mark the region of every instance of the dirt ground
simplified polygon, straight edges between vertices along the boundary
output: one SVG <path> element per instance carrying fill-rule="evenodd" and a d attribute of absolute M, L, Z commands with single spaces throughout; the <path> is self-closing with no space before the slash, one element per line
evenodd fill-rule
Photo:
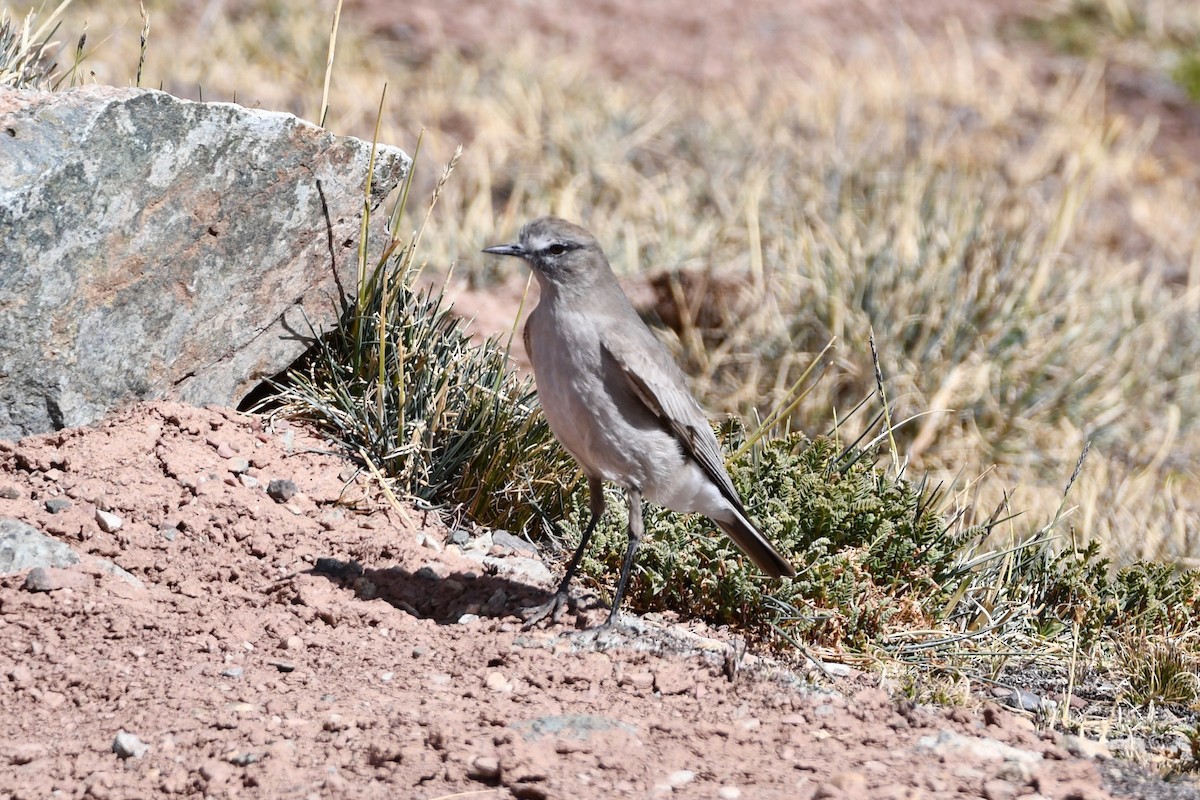
<path fill-rule="evenodd" d="M 991 705 L 975 711 L 926 707 L 895 699 L 879 677 L 833 666 L 837 679 L 814 683 L 779 664 L 743 651 L 726 633 L 672 620 L 630 620 L 630 630 L 602 642 L 574 630 L 602 619 L 603 608 L 587 608 L 565 626 L 522 633 L 516 611 L 545 597 L 552 580 L 521 543 L 479 531 L 450 531 L 431 513 L 389 506 L 363 477 L 303 428 L 221 410 L 159 403 L 135 407 L 100 424 L 0 445 L 0 518 L 19 520 L 71 547 L 80 564 L 0 577 L 0 795 L 7 797 L 490 797 L 951 798 L 1105 798 L 1100 763 L 1077 758 L 1027 718 Z"/>

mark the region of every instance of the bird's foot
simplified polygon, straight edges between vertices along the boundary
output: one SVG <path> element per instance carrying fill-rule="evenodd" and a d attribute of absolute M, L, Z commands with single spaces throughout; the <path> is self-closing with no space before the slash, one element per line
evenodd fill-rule
<path fill-rule="evenodd" d="M 549 616 L 553 624 L 558 624 L 563 614 L 571 603 L 569 593 L 563 590 L 559 590 L 545 603 L 521 609 L 520 613 L 524 621 L 522 631 L 527 631 Z"/>

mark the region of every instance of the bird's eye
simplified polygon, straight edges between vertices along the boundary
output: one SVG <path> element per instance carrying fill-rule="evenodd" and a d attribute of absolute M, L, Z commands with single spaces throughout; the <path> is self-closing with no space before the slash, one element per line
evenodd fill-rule
<path fill-rule="evenodd" d="M 561 244 L 554 244 L 547 248 L 548 252 L 552 255 L 561 255 L 567 251 L 567 247 Z"/>

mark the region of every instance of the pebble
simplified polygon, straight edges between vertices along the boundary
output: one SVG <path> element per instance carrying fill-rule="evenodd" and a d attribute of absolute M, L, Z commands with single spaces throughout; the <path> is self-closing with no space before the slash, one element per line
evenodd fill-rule
<path fill-rule="evenodd" d="M 168 541 L 174 541 L 177 537 L 179 533 L 178 524 L 170 521 L 163 521 L 158 528 L 160 534 Z"/>
<path fill-rule="evenodd" d="M 224 669 L 221 673 L 222 676 L 232 678 L 241 678 L 244 673 L 243 667 L 235 665 Z"/>
<path fill-rule="evenodd" d="M 261 485 L 259 480 L 252 476 L 245 474 L 239 474 L 238 479 L 245 488 L 249 489 L 253 489 L 257 488 Z"/>
<path fill-rule="evenodd" d="M 509 548 L 515 551 L 524 553 L 531 556 L 536 556 L 538 551 L 535 545 L 508 532 L 503 530 L 497 530 L 492 533 L 492 540 L 493 544 Z"/>
<path fill-rule="evenodd" d="M 720 800 L 739 800 L 742 795 L 742 791 L 737 786 L 723 786 L 718 790 L 717 795 Z"/>
<path fill-rule="evenodd" d="M 467 772 L 467 777 L 474 780 L 483 781 L 492 781 L 497 780 L 500 776 L 500 766 L 497 758 L 486 756 L 479 756 L 472 760 L 471 764 Z"/>
<path fill-rule="evenodd" d="M 470 535 L 468 531 L 462 528 L 456 528 L 450 535 L 450 542 L 460 547 L 466 546 L 470 539 Z"/>
<path fill-rule="evenodd" d="M 486 687 L 491 691 L 499 693 L 509 693 L 513 691 L 513 684 L 505 678 L 503 674 L 497 671 L 488 672 L 485 682 Z"/>
<path fill-rule="evenodd" d="M 468 624 L 476 622 L 481 618 L 479 614 L 467 613 L 460 616 L 458 620 L 458 624 Z"/>
<path fill-rule="evenodd" d="M 15 500 L 22 498 L 22 493 L 16 486 L 10 485 L 0 486 L 0 499 Z"/>
<path fill-rule="evenodd" d="M 269 666 L 275 667 L 280 673 L 291 673 L 296 669 L 295 665 L 290 662 L 279 660 L 272 660 L 267 662 Z"/>
<path fill-rule="evenodd" d="M 296 484 L 289 479 L 274 479 L 269 482 L 267 489 L 268 495 L 274 500 L 279 503 L 285 503 L 289 501 L 297 494 L 298 490 Z"/>
<path fill-rule="evenodd" d="M 52 514 L 57 514 L 71 508 L 72 504 L 70 500 L 63 498 L 51 498 L 44 501 L 44 506 L 47 511 Z"/>
<path fill-rule="evenodd" d="M 109 512 L 97 509 L 95 513 L 95 519 L 101 530 L 107 533 L 112 533 L 122 528 L 124 521 L 122 518 Z"/>
<path fill-rule="evenodd" d="M 673 772 L 667 778 L 667 784 L 673 789 L 677 789 L 690 783 L 695 779 L 696 773 L 693 771 L 684 769 Z"/>
<path fill-rule="evenodd" d="M 131 758 L 140 759 L 148 752 L 149 746 L 143 742 L 134 734 L 121 730 L 114 739 L 112 745 L 112 750 L 120 759 L 127 759 Z"/>
<path fill-rule="evenodd" d="M 231 445 L 226 442 L 221 442 L 216 448 L 218 456 L 224 459 L 231 459 L 235 456 L 237 452 Z"/>
<path fill-rule="evenodd" d="M 48 567 L 36 567 L 27 574 L 23 587 L 26 591 L 37 592 L 51 592 L 68 588 L 82 588 L 91 583 L 90 577 L 85 574 L 73 570 Z"/>
<path fill-rule="evenodd" d="M 443 548 L 442 542 L 436 537 L 424 532 L 418 534 L 417 539 L 419 545 L 438 553 L 442 552 Z"/>

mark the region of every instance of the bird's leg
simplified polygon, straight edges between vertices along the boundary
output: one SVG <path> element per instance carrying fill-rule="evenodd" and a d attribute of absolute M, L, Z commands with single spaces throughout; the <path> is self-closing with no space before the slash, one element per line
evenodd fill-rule
<path fill-rule="evenodd" d="M 628 506 L 628 536 L 629 540 L 622 567 L 616 591 L 608 619 L 600 626 L 598 630 L 609 630 L 619 621 L 619 610 L 628 582 L 634 561 L 634 557 L 643 535 L 644 529 L 642 506 L 642 497 L 640 489 L 629 488 L 627 492 Z"/>
<path fill-rule="evenodd" d="M 569 586 L 576 572 L 596 526 L 604 514 L 606 505 L 602 480 L 588 476 L 590 519 L 582 535 L 581 540 L 567 567 L 565 575 L 553 596 L 546 603 L 521 610 L 524 621 L 523 630 L 528 630 L 549 615 L 553 623 L 557 623 L 569 603 Z"/>

